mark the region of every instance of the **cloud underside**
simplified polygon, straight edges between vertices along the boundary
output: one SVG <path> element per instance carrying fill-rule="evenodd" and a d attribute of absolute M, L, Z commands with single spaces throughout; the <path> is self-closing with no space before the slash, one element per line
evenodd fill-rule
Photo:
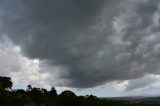
<path fill-rule="evenodd" d="M 58 77 L 59 81 L 56 84 L 60 86 L 65 86 L 79 88 L 83 88 L 94 87 L 109 82 L 116 81 L 120 81 L 140 78 L 148 74 L 160 74 L 160 39 L 159 22 L 160 14 L 159 0 L 93 0 L 33 0 L 35 1 L 29 0 L 0 0 L 0 26 L 1 42 L 3 42 L 5 38 L 9 39 L 13 44 L 20 47 L 23 56 L 29 59 L 38 59 L 42 63 L 46 63 L 39 66 L 44 69 L 41 75 L 45 75 L 45 80 L 49 80 L 46 77 L 51 78 L 51 76 Z M 133 88 L 130 84 L 128 88 L 129 89 Z"/>

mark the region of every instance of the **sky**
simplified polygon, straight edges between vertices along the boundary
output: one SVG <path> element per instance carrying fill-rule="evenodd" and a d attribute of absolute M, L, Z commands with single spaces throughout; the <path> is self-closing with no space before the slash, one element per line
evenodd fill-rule
<path fill-rule="evenodd" d="M 69 89 L 74 91 L 78 95 L 93 94 L 100 97 L 129 96 L 155 96 L 160 95 L 160 69 L 160 0 L 33 0 L 0 0 L 0 76 L 7 76 L 11 77 L 14 84 L 14 88 L 25 88 L 29 84 L 36 87 L 43 87 L 49 89 L 53 86 L 56 87 L 59 93 L 63 90 Z"/>

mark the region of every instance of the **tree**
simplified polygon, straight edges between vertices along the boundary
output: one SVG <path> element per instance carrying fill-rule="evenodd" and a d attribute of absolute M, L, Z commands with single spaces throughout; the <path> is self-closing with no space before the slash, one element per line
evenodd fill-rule
<path fill-rule="evenodd" d="M 64 91 L 59 95 L 62 97 L 69 97 L 73 98 L 77 96 L 76 95 L 74 92 L 67 90 L 65 91 Z"/>
<path fill-rule="evenodd" d="M 67 90 L 65 91 L 64 91 L 59 95 L 60 97 L 59 105 L 62 106 L 67 106 L 65 105 L 70 106 L 75 106 L 76 103 L 77 105 L 77 97 L 74 92 Z"/>
<path fill-rule="evenodd" d="M 41 88 L 42 93 L 45 95 L 47 95 L 47 90 L 45 88 Z"/>
<path fill-rule="evenodd" d="M 0 90 L 11 89 L 13 84 L 11 81 L 11 78 L 9 77 L 4 77 L 0 76 Z"/>
<path fill-rule="evenodd" d="M 53 96 L 57 96 L 57 92 L 55 88 L 53 87 L 52 87 L 49 93 Z"/>
<path fill-rule="evenodd" d="M 44 100 L 42 92 L 40 88 L 36 88 L 34 87 L 31 91 L 31 98 L 34 103 L 38 106 L 42 103 L 44 102 Z"/>
<path fill-rule="evenodd" d="M 32 90 L 32 86 L 31 85 L 27 85 L 27 89 L 25 90 L 30 91 Z"/>

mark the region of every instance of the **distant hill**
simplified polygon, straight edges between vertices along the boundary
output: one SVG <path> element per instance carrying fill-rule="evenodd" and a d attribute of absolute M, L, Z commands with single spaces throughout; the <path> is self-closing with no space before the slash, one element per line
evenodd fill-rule
<path fill-rule="evenodd" d="M 156 97 L 148 97 L 140 96 L 137 96 L 133 97 L 110 97 L 102 98 L 108 100 L 122 101 L 130 103 L 140 103 L 151 104 L 155 104 L 157 106 L 157 105 L 160 106 L 160 96 Z"/>

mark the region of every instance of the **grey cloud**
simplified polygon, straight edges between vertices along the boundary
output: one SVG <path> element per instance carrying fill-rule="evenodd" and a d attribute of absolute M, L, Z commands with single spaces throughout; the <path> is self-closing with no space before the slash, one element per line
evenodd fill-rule
<path fill-rule="evenodd" d="M 91 87 L 103 84 L 110 81 L 121 80 L 135 79 L 143 76 L 147 73 L 155 74 L 159 74 L 159 55 L 153 51 L 154 46 L 159 44 L 159 31 L 154 32 L 153 30 L 160 26 L 155 26 L 153 20 L 154 15 L 159 9 L 158 7 L 159 1 L 143 0 L 140 1 L 136 0 L 69 0 L 33 0 L 35 1 L 27 0 L 17 0 L 13 1 L 0 0 L 1 4 L 0 7 L 2 11 L 0 13 L 2 26 L 1 31 L 6 35 L 16 44 L 21 46 L 24 55 L 30 58 L 37 58 L 41 60 L 47 60 L 48 64 L 66 67 L 66 76 L 60 71 L 60 79 L 65 79 L 70 82 L 63 85 L 64 86 L 83 88 Z M 146 39 L 151 36 L 155 36 L 151 42 Z M 157 45 L 154 50 L 159 50 Z M 54 70 L 49 72 L 54 74 Z"/>
<path fill-rule="evenodd" d="M 56 80 L 56 77 L 51 76 L 47 71 L 42 71 L 45 70 L 47 68 L 49 71 L 49 66 L 44 66 L 45 63 L 41 61 L 42 62 L 36 62 L 35 60 L 31 60 L 25 57 L 21 54 L 21 51 L 19 47 L 11 44 L 13 43 L 11 42 L 7 39 L 3 40 L 3 42 L 0 42 L 0 75 L 3 76 L 7 76 L 11 77 L 13 82 L 14 82 L 14 85 L 19 84 L 31 84 L 34 86 L 40 87 L 44 87 L 53 86 L 53 81 Z M 41 67 L 41 64 L 43 64 L 43 67 Z M 56 76 L 56 73 L 54 73 L 54 76 Z"/>
<path fill-rule="evenodd" d="M 157 80 L 158 79 L 154 76 L 145 76 L 145 77 L 138 79 L 128 81 L 128 83 L 125 90 L 128 91 L 130 90 L 143 89 L 150 86 L 152 84 L 156 82 Z"/>

